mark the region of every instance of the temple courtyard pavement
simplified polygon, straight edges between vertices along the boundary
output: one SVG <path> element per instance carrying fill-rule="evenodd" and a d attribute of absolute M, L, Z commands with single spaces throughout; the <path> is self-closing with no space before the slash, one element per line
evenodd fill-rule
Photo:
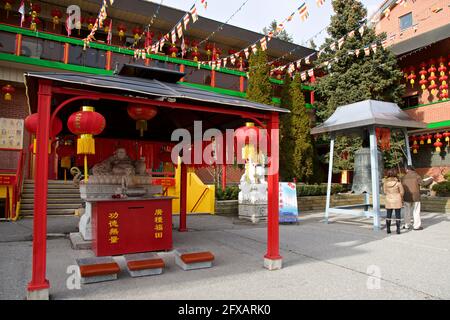
<path fill-rule="evenodd" d="M 375 233 L 371 228 L 371 220 L 334 218 L 327 225 L 322 222 L 322 213 L 301 214 L 301 222 L 297 225 L 280 225 L 280 250 L 283 257 L 283 270 L 269 271 L 263 268 L 263 258 L 266 248 L 266 224 L 254 225 L 223 216 L 188 216 L 189 233 L 174 232 L 174 248 L 195 247 L 213 252 L 216 258 L 213 268 L 193 271 L 183 271 L 175 264 L 172 252 L 160 253 L 167 265 L 163 275 L 132 279 L 125 270 L 116 281 L 77 286 L 70 281 L 76 258 L 94 256 L 90 250 L 73 250 L 67 235 L 77 230 L 78 217 L 48 217 L 48 278 L 51 284 L 51 299 L 172 299 L 178 300 L 201 299 L 228 299 L 232 300 L 251 299 L 438 299 L 450 299 L 450 215 L 428 213 L 423 216 L 424 231 L 402 231 L 402 235 L 387 235 L 384 229 Z M 0 299 L 25 299 L 25 289 L 31 274 L 32 230 L 32 219 L 23 219 L 15 223 L 5 222 L 0 223 Z M 125 264 L 123 257 L 116 257 L 117 261 L 124 270 Z M 178 227 L 178 219 L 174 216 L 174 227 Z"/>

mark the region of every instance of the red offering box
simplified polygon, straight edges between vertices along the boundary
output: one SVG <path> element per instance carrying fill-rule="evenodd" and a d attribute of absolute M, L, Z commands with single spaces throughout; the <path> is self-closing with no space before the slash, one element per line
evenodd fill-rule
<path fill-rule="evenodd" d="M 172 238 L 172 198 L 165 198 L 143 199 L 135 200 L 125 199 L 92 201 L 92 221 L 93 243 L 92 247 L 96 256 L 110 256 L 155 251 L 160 251 L 171 250 L 173 245 Z"/>

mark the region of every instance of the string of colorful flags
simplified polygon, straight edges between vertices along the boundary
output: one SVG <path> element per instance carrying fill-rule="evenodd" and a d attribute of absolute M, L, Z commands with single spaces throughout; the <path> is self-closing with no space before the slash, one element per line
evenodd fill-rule
<path fill-rule="evenodd" d="M 107 5 L 108 0 L 103 0 L 102 5 L 99 11 L 98 15 L 89 35 L 85 38 L 83 39 L 84 45 L 84 49 L 86 49 L 89 45 L 92 40 L 95 40 L 95 34 L 98 29 L 98 28 L 102 28 L 104 22 L 107 17 L 107 11 L 108 3 Z M 114 2 L 114 0 L 109 0 L 110 5 L 112 6 Z"/>
<path fill-rule="evenodd" d="M 152 53 L 156 54 L 162 50 L 165 43 L 171 41 L 172 44 L 175 44 L 177 40 L 177 37 L 182 40 L 182 50 L 185 50 L 184 34 L 183 29 L 186 31 L 190 22 L 194 23 L 198 20 L 197 1 L 195 1 L 193 5 L 182 17 L 174 26 L 171 30 L 167 33 L 156 43 L 151 45 L 146 45 L 144 49 L 137 49 L 134 54 L 135 58 L 140 58 L 145 59 L 147 54 L 151 54 Z M 205 10 L 207 9 L 207 0 L 200 0 L 201 3 Z"/>
<path fill-rule="evenodd" d="M 146 35 L 146 32 L 149 32 L 151 27 L 158 16 L 159 14 L 160 9 L 163 4 L 164 0 L 161 0 L 158 5 L 158 6 L 153 14 L 151 19 L 149 23 L 146 27 L 146 28 L 139 36 L 135 38 L 135 41 L 131 47 L 132 48 L 133 48 L 141 41 L 143 36 Z"/>
<path fill-rule="evenodd" d="M 198 61 L 198 69 L 203 65 L 209 65 L 213 69 L 219 69 L 226 66 L 229 60 L 233 66 L 235 65 L 237 60 L 244 54 L 247 60 L 249 57 L 251 52 L 255 55 L 259 49 L 259 47 L 262 51 L 266 51 L 269 43 L 273 37 L 277 36 L 280 33 L 285 29 L 287 23 L 292 21 L 294 17 L 297 13 L 302 21 L 306 21 L 309 17 L 309 13 L 308 8 L 306 2 L 303 2 L 295 11 L 280 23 L 276 27 L 275 31 L 271 31 L 266 35 L 261 38 L 249 46 L 234 53 L 227 56 L 227 57 L 211 61 Z M 316 0 L 318 7 L 322 6 L 325 2 L 325 0 Z"/>
<path fill-rule="evenodd" d="M 234 17 L 235 15 L 239 13 L 248 2 L 250 0 L 245 0 L 235 12 L 224 22 L 214 31 L 208 35 L 205 39 L 201 40 L 198 44 L 198 46 L 200 46 L 211 39 L 216 33 L 222 30 L 223 30 L 224 25 L 228 24 Z"/>

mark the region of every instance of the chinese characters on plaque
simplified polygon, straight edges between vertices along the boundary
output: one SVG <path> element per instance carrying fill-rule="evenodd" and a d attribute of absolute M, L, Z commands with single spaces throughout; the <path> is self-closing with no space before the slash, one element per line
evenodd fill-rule
<path fill-rule="evenodd" d="M 24 120 L 20 119 L 0 118 L 0 149 L 14 149 L 19 150 L 23 149 L 23 140 Z"/>
<path fill-rule="evenodd" d="M 119 240 L 119 225 L 118 223 L 119 213 L 115 212 L 111 212 L 113 213 L 109 213 L 108 217 L 109 219 L 109 243 L 112 244 L 118 244 Z"/>
<path fill-rule="evenodd" d="M 154 217 L 155 227 L 154 238 L 157 239 L 162 239 L 163 237 L 164 225 L 163 214 L 163 210 L 161 209 L 157 209 L 156 208 Z"/>

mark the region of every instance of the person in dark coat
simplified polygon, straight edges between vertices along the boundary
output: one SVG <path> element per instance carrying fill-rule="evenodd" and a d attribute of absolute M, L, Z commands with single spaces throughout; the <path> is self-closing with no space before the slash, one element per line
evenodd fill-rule
<path fill-rule="evenodd" d="M 387 178 L 383 185 L 383 189 L 386 196 L 386 201 L 385 205 L 387 210 L 387 216 L 386 221 L 387 233 L 390 234 L 391 230 L 390 228 L 391 224 L 393 211 L 395 210 L 395 218 L 397 230 L 397 234 L 400 234 L 401 216 L 401 209 L 403 206 L 403 200 L 404 190 L 401 182 L 397 176 L 397 171 L 394 169 L 390 169 L 387 174 Z"/>
<path fill-rule="evenodd" d="M 414 221 L 413 226 L 414 230 L 423 230 L 420 213 L 421 211 L 421 204 L 420 200 L 421 196 L 420 191 L 420 187 L 423 183 L 423 179 L 418 175 L 413 166 L 408 166 L 406 175 L 402 179 L 402 184 L 404 188 L 405 192 L 404 198 L 405 204 L 405 223 L 404 228 L 409 229 L 411 224 L 411 215 Z"/>

